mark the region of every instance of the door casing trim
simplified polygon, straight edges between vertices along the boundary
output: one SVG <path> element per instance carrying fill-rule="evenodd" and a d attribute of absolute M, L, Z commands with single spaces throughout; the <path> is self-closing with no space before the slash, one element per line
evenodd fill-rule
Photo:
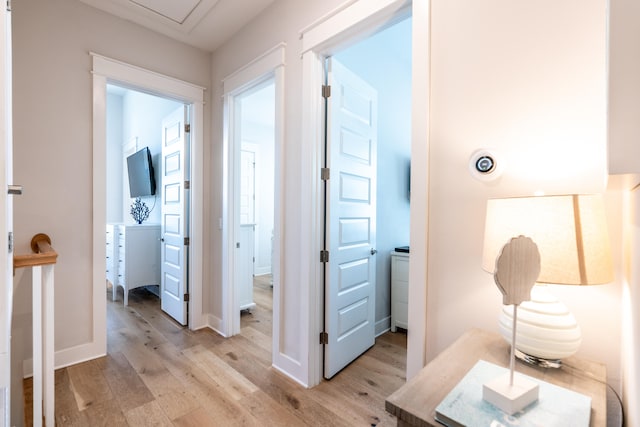
<path fill-rule="evenodd" d="M 93 341 L 90 346 L 95 353 L 94 357 L 106 354 L 106 298 L 104 293 L 105 279 L 104 274 L 106 263 L 105 235 L 106 219 L 106 84 L 112 83 L 136 90 L 172 99 L 191 106 L 191 180 L 190 193 L 191 197 L 190 216 L 190 245 L 189 268 L 190 297 L 189 308 L 189 328 L 195 330 L 207 326 L 202 304 L 203 262 L 203 194 L 204 122 L 204 94 L 205 88 L 91 52 L 93 81 L 93 270 Z M 83 357 L 77 361 L 90 359 L 92 357 Z"/>
<path fill-rule="evenodd" d="M 324 59 L 344 47 L 408 16 L 412 16 L 415 22 L 428 15 L 429 5 L 421 6 L 422 1 L 414 2 L 403 0 L 359 0 L 339 9 L 301 32 L 302 44 L 303 78 L 302 84 L 303 96 L 302 140 L 307 142 L 303 151 L 302 186 L 310 191 L 304 194 L 300 213 L 308 227 L 303 227 L 301 258 L 300 283 L 309 283 L 308 294 L 303 296 L 304 309 L 310 314 L 307 331 L 308 386 L 318 385 L 322 379 L 323 347 L 317 337 L 323 329 L 324 296 L 322 283 L 323 277 L 323 265 L 318 262 L 318 255 L 323 246 L 322 229 L 324 210 L 320 172 L 322 166 L 324 146 L 324 122 L 320 87 L 323 83 Z M 426 259 L 428 212 L 427 203 L 419 203 L 411 208 L 411 236 L 425 236 L 416 241 L 416 249 L 412 248 L 411 261 L 412 266 L 418 261 L 420 268 L 411 268 L 409 307 L 409 320 L 413 333 L 408 341 L 407 356 L 407 372 L 412 375 L 425 365 L 427 286 L 421 286 L 425 290 L 417 292 L 417 284 L 427 284 Z M 428 200 L 428 179 L 426 175 L 428 160 L 428 126 L 415 126 L 415 119 L 412 128 L 412 158 L 416 159 L 416 167 L 412 167 L 412 188 L 414 192 L 424 195 L 424 201 Z M 427 66 L 428 50 L 428 38 L 420 41 L 414 28 L 412 36 L 413 61 L 412 74 L 417 77 L 416 70 L 423 72 Z M 412 113 L 415 118 L 428 111 L 428 97 L 420 98 L 424 93 L 416 93 L 415 86 L 412 90 Z M 427 20 L 421 28 L 428 28 Z"/>

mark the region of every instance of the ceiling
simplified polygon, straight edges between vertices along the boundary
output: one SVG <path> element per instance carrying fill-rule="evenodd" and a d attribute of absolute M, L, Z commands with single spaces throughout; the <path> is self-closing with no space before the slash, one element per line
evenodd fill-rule
<path fill-rule="evenodd" d="M 275 0 L 79 0 L 84 3 L 177 40 L 210 52 L 216 49 L 271 4 Z"/>

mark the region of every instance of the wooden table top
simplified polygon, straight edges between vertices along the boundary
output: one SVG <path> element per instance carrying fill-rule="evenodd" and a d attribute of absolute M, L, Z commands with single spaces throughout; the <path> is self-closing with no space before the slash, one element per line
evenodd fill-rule
<path fill-rule="evenodd" d="M 385 405 L 386 410 L 397 417 L 399 426 L 424 426 L 439 427 L 442 425 L 435 420 L 435 408 L 474 365 L 480 359 L 505 367 L 509 366 L 509 346 L 500 335 L 477 329 L 473 329 L 467 332 L 426 366 L 413 378 L 386 399 Z M 592 397 L 591 427 L 606 427 L 606 367 L 600 363 L 587 361 L 574 357 L 563 359 L 563 367 L 559 369 L 534 367 L 517 360 L 515 371 Z"/>

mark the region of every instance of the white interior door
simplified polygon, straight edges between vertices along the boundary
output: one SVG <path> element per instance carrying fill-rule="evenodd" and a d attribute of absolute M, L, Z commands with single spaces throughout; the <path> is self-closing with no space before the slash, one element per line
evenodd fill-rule
<path fill-rule="evenodd" d="M 325 266 L 325 331 L 327 335 L 324 354 L 324 377 L 330 378 L 374 344 L 375 340 L 374 322 L 375 310 L 376 165 L 377 123 L 377 91 L 334 59 L 329 58 L 327 62 L 327 75 L 331 93 L 327 101 L 327 166 L 331 172 L 327 187 L 326 247 L 329 251 L 329 260 Z"/>
<path fill-rule="evenodd" d="M 253 282 L 255 255 L 255 151 L 242 149 L 240 159 L 240 231 L 238 236 L 237 255 L 237 274 L 236 289 L 238 293 L 239 306 L 240 310 L 247 310 L 256 306 L 253 300 Z"/>
<path fill-rule="evenodd" d="M 161 308 L 183 326 L 187 324 L 188 314 L 188 262 L 188 219 L 189 193 L 185 182 L 189 180 L 189 133 L 185 131 L 188 115 L 188 109 L 185 105 L 176 110 L 162 121 L 161 187 L 161 204 L 162 208 L 161 235 Z"/>
<path fill-rule="evenodd" d="M 240 167 L 241 171 L 240 188 L 240 224 L 254 224 L 255 222 L 255 151 L 243 149 L 241 151 Z"/>

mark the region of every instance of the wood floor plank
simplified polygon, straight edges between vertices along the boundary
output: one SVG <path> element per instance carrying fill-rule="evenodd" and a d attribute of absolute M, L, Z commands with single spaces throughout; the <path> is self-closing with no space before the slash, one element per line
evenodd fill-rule
<path fill-rule="evenodd" d="M 406 381 L 405 372 L 394 367 L 379 361 L 365 353 L 358 360 L 358 364 L 354 365 L 352 371 L 358 375 L 371 386 L 379 390 L 383 395 L 388 396 L 403 385 Z"/>
<path fill-rule="evenodd" d="M 348 422 L 342 419 L 337 419 L 333 414 L 306 395 L 304 388 L 270 367 L 266 367 L 253 355 L 246 352 L 232 351 L 224 354 L 223 360 L 243 375 L 284 408 L 303 421 L 310 425 L 327 426 L 349 426 Z"/>
<path fill-rule="evenodd" d="M 169 427 L 175 426 L 162 410 L 156 401 L 152 401 L 136 407 L 125 412 L 125 418 L 129 426 L 146 426 Z"/>
<path fill-rule="evenodd" d="M 271 336 L 273 327 L 272 322 L 272 317 L 271 313 L 267 313 L 263 311 L 258 307 L 250 312 L 245 312 L 247 311 L 241 313 L 241 327 L 251 326 L 256 329 L 267 335 Z"/>
<path fill-rule="evenodd" d="M 86 413 L 79 411 L 77 403 L 70 382 L 67 368 L 56 370 L 55 375 L 55 410 L 56 424 L 67 426 L 84 426 L 89 424 L 89 420 L 86 417 Z M 32 412 L 25 419 L 25 425 L 29 426 L 33 425 Z M 28 403 L 32 408 L 32 396 L 29 396 L 30 400 Z"/>
<path fill-rule="evenodd" d="M 197 365 L 193 363 L 181 352 L 170 344 L 158 347 L 157 352 L 167 363 L 168 370 L 194 395 L 201 407 L 217 419 L 223 419 L 230 424 L 243 425 L 253 421 L 253 417 L 240 405 L 233 398 L 229 390 L 221 385 Z"/>
<path fill-rule="evenodd" d="M 257 386 L 233 369 L 229 369 L 229 365 L 217 356 L 203 347 L 199 345 L 183 351 L 184 355 L 190 359 L 194 363 L 201 367 L 208 375 L 224 388 L 227 393 L 235 400 L 239 400 L 246 396 L 258 391 Z"/>
<path fill-rule="evenodd" d="M 311 390 L 311 396 L 324 406 L 339 414 L 347 414 L 354 425 L 379 425 L 381 421 L 388 415 L 384 409 L 384 396 L 375 393 L 371 393 L 369 389 L 354 381 L 345 375 L 330 382 L 325 380 L 318 386 Z"/>
<path fill-rule="evenodd" d="M 173 425 L 177 427 L 196 427 L 211 426 L 224 425 L 219 421 L 221 420 L 213 418 L 204 408 L 199 408 L 173 420 Z"/>
<path fill-rule="evenodd" d="M 151 326 L 155 329 L 167 340 L 171 342 L 178 348 L 187 348 L 197 344 L 199 340 L 194 336 L 198 334 L 182 326 L 159 309 L 159 298 L 144 288 L 138 288 L 131 291 L 129 303 L 131 307 L 139 313 L 147 322 Z"/>
<path fill-rule="evenodd" d="M 262 391 L 258 390 L 242 399 L 240 403 L 247 408 L 259 423 L 262 427 L 266 425 L 273 426 L 302 426 L 309 425 L 277 403 L 272 398 Z"/>
<path fill-rule="evenodd" d="M 95 402 L 80 413 L 85 417 L 85 424 L 76 424 L 84 427 L 88 426 L 95 427 L 101 427 L 128 426 L 126 419 L 116 399 L 113 398 L 96 402 Z"/>
<path fill-rule="evenodd" d="M 258 330 L 251 326 L 247 326 L 242 328 L 242 336 L 248 339 L 250 342 L 259 346 L 263 349 L 270 355 L 272 350 L 272 345 L 271 334 L 267 335 Z"/>
<path fill-rule="evenodd" d="M 118 401 L 121 408 L 124 413 L 153 401 L 155 398 L 122 353 L 110 353 L 108 356 L 99 360 L 99 366 L 103 371 L 106 379 L 115 397 Z"/>
<path fill-rule="evenodd" d="M 98 402 L 105 401 L 113 398 L 113 395 L 100 366 L 100 359 L 90 361 L 71 366 L 67 369 L 70 385 L 74 395 L 79 411 L 82 411 Z"/>

